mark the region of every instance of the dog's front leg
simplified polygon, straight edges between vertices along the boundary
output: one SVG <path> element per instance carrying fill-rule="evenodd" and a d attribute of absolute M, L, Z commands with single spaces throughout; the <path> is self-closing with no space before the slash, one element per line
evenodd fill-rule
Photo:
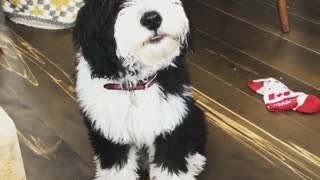
<path fill-rule="evenodd" d="M 152 160 L 152 163 L 150 167 L 150 174 L 151 180 L 196 180 L 196 176 L 198 176 L 202 171 L 205 165 L 206 159 L 202 152 L 202 147 L 198 148 L 190 148 L 189 143 L 192 144 L 192 142 L 186 142 L 193 140 L 187 139 L 183 140 L 178 138 L 183 138 L 183 136 L 168 135 L 165 137 L 160 137 L 150 151 Z"/>
<path fill-rule="evenodd" d="M 136 149 L 132 147 L 127 151 L 120 154 L 117 151 L 115 154 L 97 155 L 95 156 L 96 168 L 96 179 L 94 180 L 138 180 L 137 169 L 138 168 L 137 161 Z M 110 150 L 106 151 L 104 152 L 110 152 Z M 108 156 L 110 157 L 105 157 Z"/>
<path fill-rule="evenodd" d="M 189 108 L 191 112 L 186 116 L 182 124 L 176 127 L 174 131 L 167 133 L 162 134 L 158 136 L 155 140 L 154 145 L 150 149 L 150 158 L 152 162 L 150 169 L 150 175 L 152 180 L 196 180 L 196 176 L 198 176 L 204 168 L 206 160 L 205 156 L 205 146 L 207 135 L 206 123 L 202 112 L 197 106 L 193 105 Z"/>
<path fill-rule="evenodd" d="M 115 143 L 115 142 L 108 139 L 102 135 L 100 131 L 95 129 L 91 122 L 86 118 L 85 121 L 89 131 L 89 137 L 94 151 L 95 157 L 94 159 L 96 164 L 96 180 L 137 180 L 138 176 L 136 172 L 138 168 L 137 161 L 137 152 L 136 147 L 126 144 Z"/>

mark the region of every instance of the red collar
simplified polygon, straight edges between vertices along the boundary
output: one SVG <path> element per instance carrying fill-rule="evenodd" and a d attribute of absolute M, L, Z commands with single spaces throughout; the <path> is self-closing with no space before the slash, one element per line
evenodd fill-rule
<path fill-rule="evenodd" d="M 104 87 L 105 89 L 112 90 L 124 90 L 128 91 L 137 90 L 143 90 L 148 88 L 155 84 L 157 75 L 156 75 L 149 77 L 147 80 L 143 81 L 139 81 L 139 83 L 134 87 L 130 87 L 130 85 L 125 85 L 110 83 L 105 84 Z"/>

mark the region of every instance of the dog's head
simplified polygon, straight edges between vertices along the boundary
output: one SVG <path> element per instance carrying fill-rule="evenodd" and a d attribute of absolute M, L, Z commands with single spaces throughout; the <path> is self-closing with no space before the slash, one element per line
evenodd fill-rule
<path fill-rule="evenodd" d="M 86 0 L 84 5 L 78 14 L 77 23 L 74 31 L 75 43 L 91 66 L 93 71 L 93 75 L 100 76 L 109 76 L 113 75 L 120 69 L 132 68 L 136 71 L 140 70 L 132 67 L 154 67 L 158 69 L 169 66 L 176 57 L 184 53 L 190 43 L 189 22 L 184 5 L 184 0 Z"/>

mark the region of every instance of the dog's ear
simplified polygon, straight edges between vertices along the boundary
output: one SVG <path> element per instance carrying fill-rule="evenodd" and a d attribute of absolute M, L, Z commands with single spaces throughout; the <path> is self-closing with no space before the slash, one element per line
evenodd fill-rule
<path fill-rule="evenodd" d="M 85 0 L 85 5 L 79 10 L 73 34 L 75 46 L 81 51 L 84 57 L 88 62 L 92 69 L 92 77 L 110 77 L 114 75 L 118 70 L 120 63 L 116 55 L 116 44 L 114 36 L 114 27 L 116 15 L 114 4 L 114 0 Z"/>

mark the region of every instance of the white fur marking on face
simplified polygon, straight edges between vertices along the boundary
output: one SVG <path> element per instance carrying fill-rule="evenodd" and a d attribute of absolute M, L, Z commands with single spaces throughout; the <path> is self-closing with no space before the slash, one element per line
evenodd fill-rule
<path fill-rule="evenodd" d="M 180 54 L 180 47 L 186 44 L 186 36 L 189 31 L 189 22 L 183 9 L 182 4 L 179 0 L 128 0 L 124 5 L 124 7 L 118 14 L 115 26 L 115 37 L 117 45 L 117 55 L 126 61 L 131 63 L 139 61 L 146 65 L 155 65 L 160 66 L 164 64 L 168 66 L 173 59 Z M 162 18 L 162 22 L 157 32 L 159 34 L 167 34 L 160 42 L 152 44 L 145 42 L 154 35 L 154 32 L 147 29 L 140 24 L 141 17 L 148 11 L 157 11 Z"/>
<path fill-rule="evenodd" d="M 203 171 L 206 160 L 206 158 L 198 153 L 197 153 L 193 155 L 189 155 L 186 159 L 187 163 L 187 167 L 188 171 L 186 173 L 182 172 L 177 173 L 179 174 L 171 173 L 167 170 L 168 169 L 162 167 L 158 167 L 153 164 L 151 165 L 150 172 L 150 176 L 152 180 L 196 180 L 195 176 L 199 175 L 202 171 Z"/>
<path fill-rule="evenodd" d="M 155 138 L 160 134 L 173 131 L 181 122 L 187 113 L 186 101 L 182 97 L 174 95 L 168 95 L 166 99 L 164 97 L 160 87 L 156 84 L 144 90 L 138 90 L 133 92 L 117 90 L 108 90 L 103 87 L 105 83 L 119 83 L 107 79 L 91 78 L 91 71 L 88 63 L 81 57 L 77 68 L 78 72 L 77 77 L 77 84 L 76 89 L 80 106 L 86 114 L 95 125 L 95 129 L 100 130 L 105 137 L 114 142 L 124 144 L 135 143 L 139 146 L 144 144 L 148 145 L 153 144 Z M 130 98 L 134 92 L 135 104 L 133 105 Z"/>
<path fill-rule="evenodd" d="M 135 148 L 131 148 L 128 155 L 128 159 L 127 163 L 123 168 L 119 169 L 119 167 L 113 167 L 110 169 L 101 169 L 100 161 L 95 157 L 96 167 L 96 176 L 95 180 L 138 180 L 139 177 L 136 172 L 138 168 L 137 161 L 136 149 Z"/>

